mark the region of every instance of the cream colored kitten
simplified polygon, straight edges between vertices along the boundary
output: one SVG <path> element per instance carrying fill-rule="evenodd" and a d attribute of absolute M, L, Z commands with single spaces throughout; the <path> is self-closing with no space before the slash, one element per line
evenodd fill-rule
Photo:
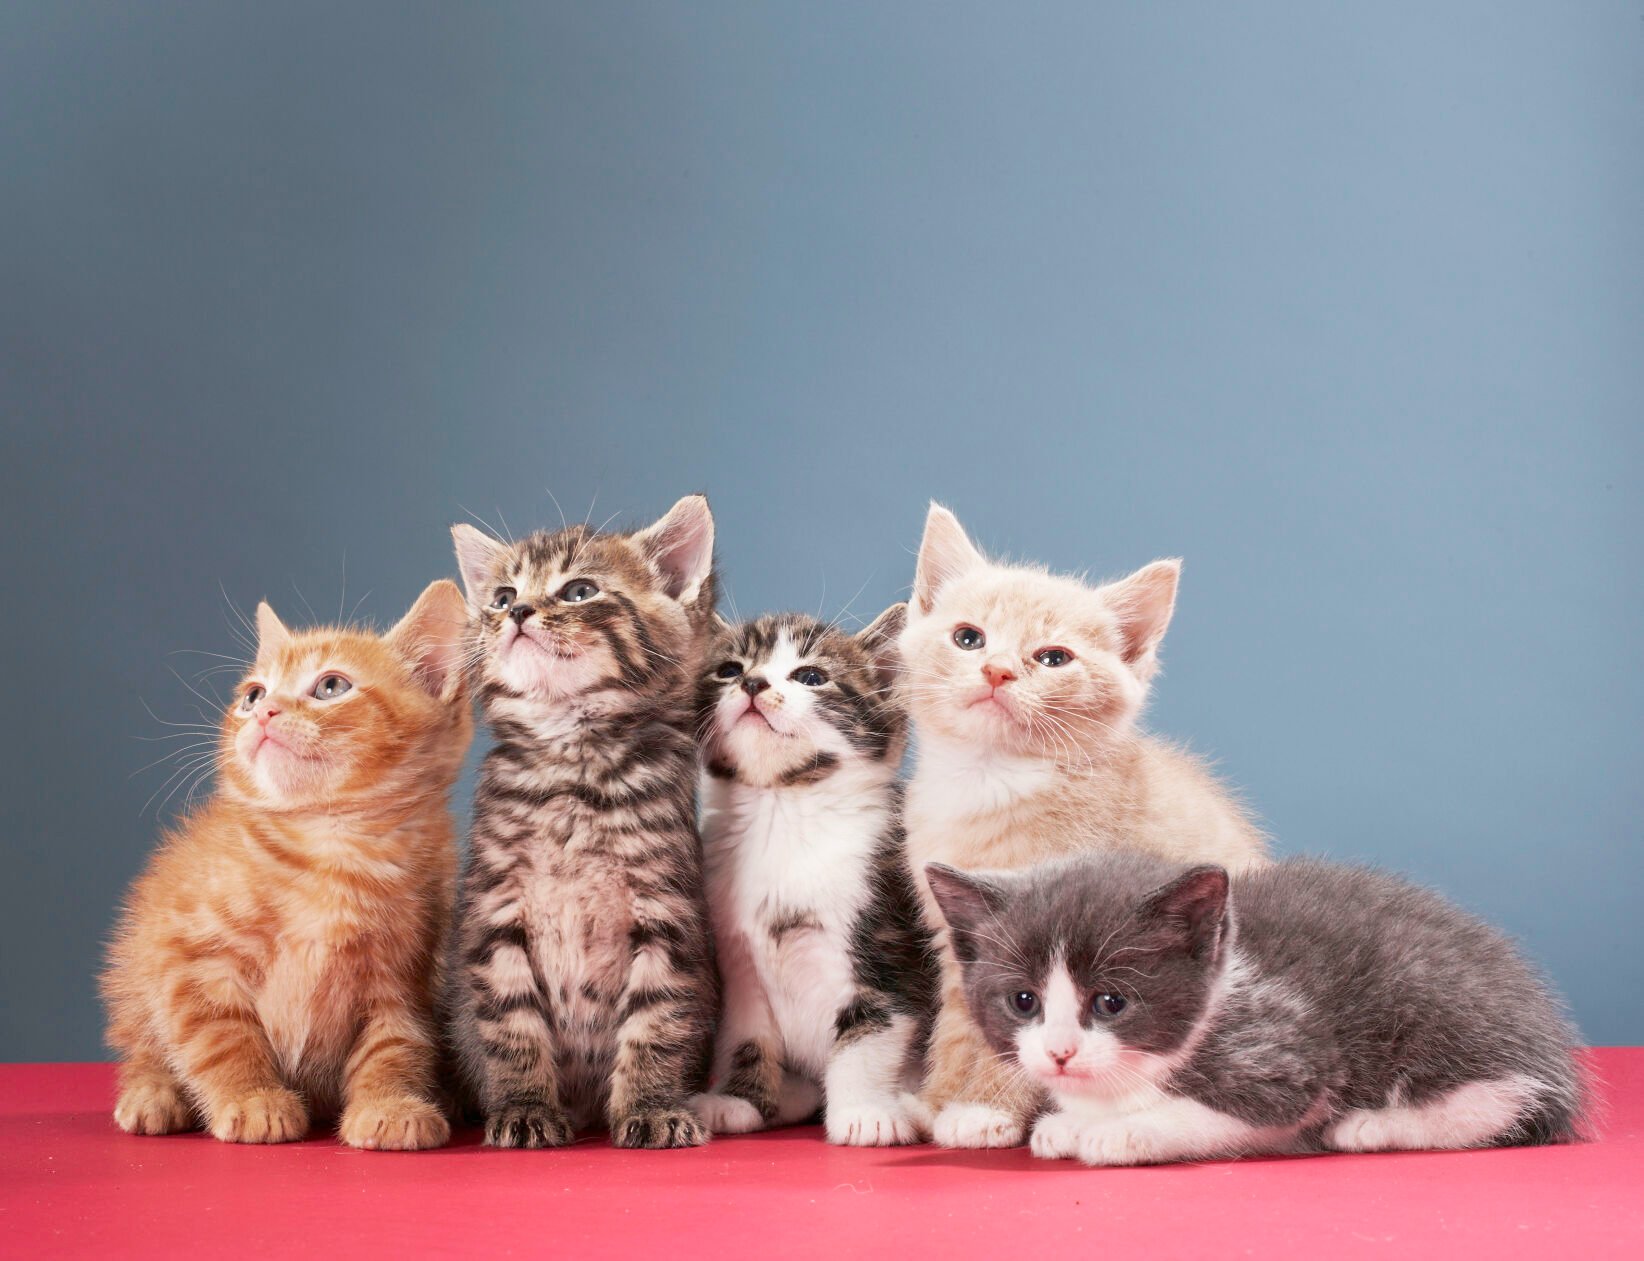
<path fill-rule="evenodd" d="M 1033 567 L 994 564 L 976 550 L 951 512 L 931 505 L 901 648 L 905 691 L 916 734 L 918 762 L 906 796 L 907 845 L 915 874 L 933 860 L 963 869 L 1013 869 L 1085 849 L 1134 849 L 1181 862 L 1215 863 L 1236 872 L 1266 862 L 1264 838 L 1236 801 L 1199 760 L 1135 729 L 1173 609 L 1180 563 L 1158 560 L 1122 581 L 1095 587 Z M 943 995 L 923 1093 L 938 1144 L 953 1147 L 1015 1146 L 1043 1100 L 1041 1089 L 1019 1077 L 993 1055 L 966 1010 L 960 974 L 938 908 L 921 873 L 918 882 L 929 924 L 941 943 Z"/>

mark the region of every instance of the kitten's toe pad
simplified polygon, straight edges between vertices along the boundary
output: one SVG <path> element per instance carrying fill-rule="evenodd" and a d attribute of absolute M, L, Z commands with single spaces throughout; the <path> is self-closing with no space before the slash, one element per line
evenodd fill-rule
<path fill-rule="evenodd" d="M 443 1146 L 450 1138 L 450 1127 L 445 1117 L 429 1102 L 414 1097 L 360 1102 L 351 1106 L 344 1112 L 339 1128 L 339 1137 L 346 1145 L 371 1150 L 421 1150 Z"/>
<path fill-rule="evenodd" d="M 1023 1123 L 1014 1115 L 982 1104 L 966 1103 L 949 1103 L 936 1116 L 932 1129 L 933 1139 L 940 1146 L 951 1148 L 1000 1148 L 1020 1146 L 1024 1136 Z"/>
<path fill-rule="evenodd" d="M 486 1116 L 484 1143 L 492 1147 L 536 1149 L 569 1145 L 574 1140 L 574 1133 L 568 1119 L 562 1110 L 538 1101 L 506 1103 Z"/>
<path fill-rule="evenodd" d="M 839 1145 L 862 1146 L 892 1146 L 919 1143 L 923 1137 L 916 1118 L 897 1100 L 886 1103 L 876 1102 L 830 1106 L 826 1110 L 825 1125 L 828 1141 Z"/>
<path fill-rule="evenodd" d="M 1073 1158 L 1079 1156 L 1079 1139 L 1080 1129 L 1077 1123 L 1064 1113 L 1052 1113 L 1041 1117 L 1034 1127 L 1030 1139 L 1030 1149 L 1035 1157 L 1046 1159 L 1060 1159 Z"/>
<path fill-rule="evenodd" d="M 273 1088 L 253 1092 L 215 1109 L 210 1124 L 210 1132 L 221 1141 L 245 1143 L 277 1143 L 301 1140 L 308 1131 L 307 1111 L 300 1097 L 287 1089 Z"/>
<path fill-rule="evenodd" d="M 687 1103 L 708 1129 L 717 1134 L 743 1134 L 763 1129 L 766 1123 L 758 1108 L 746 1099 L 731 1095 L 715 1093 L 693 1095 Z"/>
<path fill-rule="evenodd" d="M 683 1108 L 660 1108 L 640 1111 L 617 1119 L 612 1127 L 612 1141 L 616 1147 L 656 1149 L 700 1146 L 709 1140 L 709 1130 L 693 1112 Z"/>
<path fill-rule="evenodd" d="M 121 1129 L 135 1135 L 161 1135 L 191 1128 L 193 1121 L 191 1110 L 174 1087 L 167 1083 L 144 1082 L 131 1085 L 121 1092 L 114 1111 L 114 1119 Z"/>

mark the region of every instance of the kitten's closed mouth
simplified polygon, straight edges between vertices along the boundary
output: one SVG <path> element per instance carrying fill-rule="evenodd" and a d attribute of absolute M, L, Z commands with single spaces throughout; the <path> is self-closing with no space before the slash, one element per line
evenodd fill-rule
<path fill-rule="evenodd" d="M 548 657 L 563 659 L 573 659 L 581 654 L 561 641 L 545 642 L 528 631 L 523 630 L 515 634 L 507 649 L 512 652 L 519 644 L 525 644 Z"/>

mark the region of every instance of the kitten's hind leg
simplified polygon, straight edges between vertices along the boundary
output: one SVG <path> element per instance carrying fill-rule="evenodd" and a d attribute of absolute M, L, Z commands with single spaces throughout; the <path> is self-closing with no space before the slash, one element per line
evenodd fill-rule
<path fill-rule="evenodd" d="M 825 1125 L 828 1141 L 841 1145 L 874 1146 L 903 1145 L 922 1141 L 926 1135 L 919 1124 L 923 1110 L 909 1106 L 902 1089 L 904 1069 L 918 1022 L 906 1014 L 895 1012 L 884 995 L 861 994 L 840 1012 L 836 1022 L 837 1038 L 827 1066 L 825 1081 Z"/>
<path fill-rule="evenodd" d="M 1392 1103 L 1380 1109 L 1357 1109 L 1344 1114 L 1326 1128 L 1323 1142 L 1334 1150 L 1349 1152 L 1396 1150 L 1445 1150 L 1489 1145 L 1513 1128 L 1539 1097 L 1547 1093 L 1545 1084 L 1529 1076 L 1515 1075 L 1504 1078 L 1468 1083 L 1418 1105 Z"/>
<path fill-rule="evenodd" d="M 779 1039 L 766 994 L 759 981 L 745 941 L 722 938 L 719 960 L 724 987 L 723 1014 L 716 1038 L 713 1092 L 691 1096 L 690 1106 L 712 1132 L 736 1134 L 756 1131 L 781 1121 L 782 1068 L 779 1051 Z"/>
<path fill-rule="evenodd" d="M 195 1120 L 192 1109 L 184 1097 L 179 1083 L 158 1051 L 151 1048 L 144 1048 L 134 1052 L 119 1068 L 119 1093 L 114 1112 L 114 1120 L 126 1132 L 139 1135 L 161 1135 L 194 1128 Z"/>

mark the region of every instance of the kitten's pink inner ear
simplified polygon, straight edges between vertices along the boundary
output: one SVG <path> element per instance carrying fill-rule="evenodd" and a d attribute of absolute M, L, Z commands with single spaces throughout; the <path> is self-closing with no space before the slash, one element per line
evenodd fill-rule
<path fill-rule="evenodd" d="M 1107 589 L 1111 602 L 1117 611 L 1123 643 L 1122 657 L 1133 664 L 1149 664 L 1170 623 L 1178 587 L 1181 562 L 1173 559 L 1154 562 Z"/>
<path fill-rule="evenodd" d="M 699 494 L 682 498 L 659 522 L 635 534 L 634 539 L 657 566 L 661 574 L 665 592 L 672 598 L 688 604 L 695 599 L 712 570 L 714 534 L 714 523 L 707 499 Z"/>
<path fill-rule="evenodd" d="M 985 559 L 971 542 L 954 514 L 944 507 L 933 502 L 930 506 L 918 557 L 914 587 L 914 596 L 921 612 L 928 613 L 933 607 L 942 588 L 959 575 L 985 563 Z"/>
<path fill-rule="evenodd" d="M 259 603 L 256 613 L 256 625 L 258 637 L 257 653 L 259 660 L 291 641 L 291 633 L 266 601 Z"/>
<path fill-rule="evenodd" d="M 478 608 L 489 604 L 497 572 L 510 551 L 508 546 L 466 523 L 458 523 L 451 528 L 455 553 L 469 598 Z"/>
<path fill-rule="evenodd" d="M 440 579 L 428 586 L 407 613 L 384 639 L 410 664 L 425 688 L 436 697 L 449 700 L 460 688 L 462 681 L 462 664 L 467 626 L 467 611 L 461 591 L 448 579 Z"/>

